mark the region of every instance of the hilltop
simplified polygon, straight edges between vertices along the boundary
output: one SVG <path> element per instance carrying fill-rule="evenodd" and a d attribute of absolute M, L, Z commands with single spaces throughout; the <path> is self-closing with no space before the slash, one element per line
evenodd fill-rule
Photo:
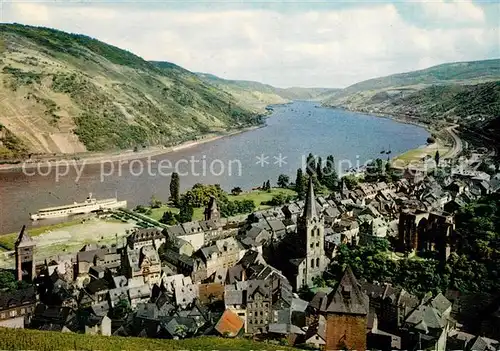
<path fill-rule="evenodd" d="M 500 115 L 500 59 L 490 60 L 454 63 L 443 64 L 426 69 L 367 80 L 350 86 L 323 100 L 324 105 L 344 108 L 371 113 L 380 113 L 412 120 L 427 124 L 438 125 L 445 123 L 458 123 L 462 125 L 472 125 L 481 122 L 486 123 L 489 127 L 496 124 L 488 124 Z"/>
<path fill-rule="evenodd" d="M 276 87 L 266 84 L 253 81 L 239 80 L 232 80 L 224 79 L 208 73 L 198 73 L 198 75 L 203 81 L 229 93 L 235 97 L 241 104 L 247 105 L 259 109 L 271 104 L 276 104 L 285 103 L 294 100 L 313 100 L 317 99 L 323 94 L 330 94 L 336 92 L 338 89 L 324 88 L 303 88 L 299 87 L 283 88 Z"/>
<path fill-rule="evenodd" d="M 329 100 L 324 102 L 331 103 L 342 101 L 349 97 L 352 99 L 353 95 L 358 94 L 367 94 L 383 90 L 391 90 L 395 88 L 405 88 L 404 91 L 414 91 L 419 90 L 431 85 L 462 84 L 475 84 L 500 79 L 500 59 L 449 63 L 442 64 L 425 69 L 391 75 L 367 80 L 353 84 L 338 92 Z"/>
<path fill-rule="evenodd" d="M 73 153 L 127 149 L 149 145 L 171 145 L 194 139 L 203 134 L 240 128 L 261 123 L 260 117 L 253 111 L 243 106 L 230 94 L 204 82 L 197 75 L 171 63 L 153 64 L 134 54 L 83 35 L 67 33 L 52 29 L 14 24 L 0 24 L 0 127 L 0 158 L 14 157 L 28 153 Z"/>

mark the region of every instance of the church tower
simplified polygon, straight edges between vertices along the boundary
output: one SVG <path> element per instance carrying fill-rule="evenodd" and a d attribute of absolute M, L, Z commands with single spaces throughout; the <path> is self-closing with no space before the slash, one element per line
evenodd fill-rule
<path fill-rule="evenodd" d="M 31 281 L 35 278 L 35 271 L 34 252 L 36 244 L 28 234 L 25 226 L 23 226 L 18 238 L 15 243 L 16 274 L 18 281 L 24 280 Z"/>
<path fill-rule="evenodd" d="M 206 208 L 205 209 L 205 220 L 212 220 L 216 221 L 220 219 L 220 212 L 219 212 L 216 199 L 212 196 Z"/>
<path fill-rule="evenodd" d="M 310 178 L 309 181 L 308 191 L 306 197 L 303 215 L 299 218 L 297 226 L 297 231 L 302 243 L 305 247 L 306 261 L 304 278 L 306 285 L 311 286 L 313 285 L 313 278 L 321 276 L 326 267 L 326 260 L 324 246 L 324 219 L 322 214 L 317 212 L 316 207 L 316 203 L 312 178 Z"/>

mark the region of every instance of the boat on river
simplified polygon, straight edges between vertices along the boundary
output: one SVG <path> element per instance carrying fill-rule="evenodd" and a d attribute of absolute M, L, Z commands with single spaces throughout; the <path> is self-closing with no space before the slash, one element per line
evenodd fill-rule
<path fill-rule="evenodd" d="M 61 206 L 45 208 L 38 210 L 37 213 L 31 214 L 30 212 L 30 219 L 35 221 L 36 220 L 66 217 L 74 215 L 85 214 L 102 211 L 106 212 L 115 209 L 127 207 L 127 201 L 120 201 L 116 198 L 111 198 L 99 200 L 92 197 L 90 193 L 84 202 L 74 202 L 73 204 Z"/>

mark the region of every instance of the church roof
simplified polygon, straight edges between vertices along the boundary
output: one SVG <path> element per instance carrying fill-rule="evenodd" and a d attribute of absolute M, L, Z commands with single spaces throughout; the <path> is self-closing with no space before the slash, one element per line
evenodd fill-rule
<path fill-rule="evenodd" d="M 219 212 L 218 209 L 216 198 L 213 196 L 211 196 L 210 200 L 205 210 L 205 213 L 217 213 Z"/>
<path fill-rule="evenodd" d="M 33 240 L 28 234 L 25 224 L 22 228 L 17 240 L 16 241 L 15 246 L 18 247 L 28 247 L 35 246 L 35 242 Z"/>
<path fill-rule="evenodd" d="M 361 287 L 354 275 L 350 267 L 347 267 L 341 280 L 335 289 L 331 293 L 326 296 L 326 301 L 324 298 L 319 308 L 324 312 L 360 315 L 367 315 L 369 310 L 369 299 L 367 295 L 361 291 Z"/>
<path fill-rule="evenodd" d="M 305 201 L 304 209 L 303 213 L 303 217 L 308 218 L 316 217 L 317 216 L 316 205 L 315 195 L 314 193 L 312 176 L 311 178 L 310 176 L 307 194 Z"/>

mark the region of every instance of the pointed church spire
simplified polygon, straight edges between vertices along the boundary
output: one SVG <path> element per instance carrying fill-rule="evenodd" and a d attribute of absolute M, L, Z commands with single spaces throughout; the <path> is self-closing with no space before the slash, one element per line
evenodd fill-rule
<path fill-rule="evenodd" d="M 220 219 L 220 213 L 218 207 L 216 198 L 212 195 L 207 206 L 205 209 L 205 220 L 216 220 Z"/>
<path fill-rule="evenodd" d="M 23 225 L 23 226 L 15 243 L 15 246 L 18 247 L 34 246 L 35 244 L 31 237 L 28 234 L 26 229 L 26 225 Z"/>
<path fill-rule="evenodd" d="M 304 211 L 303 213 L 303 217 L 308 218 L 316 217 L 317 216 L 316 207 L 316 201 L 313 186 L 313 181 L 312 177 L 309 177 L 309 182 L 308 189 L 305 201 Z"/>

